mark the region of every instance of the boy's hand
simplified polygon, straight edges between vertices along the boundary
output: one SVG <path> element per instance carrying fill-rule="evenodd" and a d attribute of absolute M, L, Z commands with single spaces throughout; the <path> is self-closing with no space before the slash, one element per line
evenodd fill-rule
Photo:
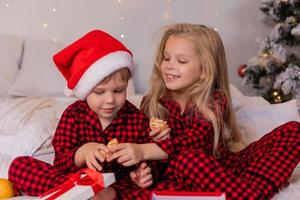
<path fill-rule="evenodd" d="M 105 157 L 100 153 L 101 151 L 108 152 L 109 152 L 107 146 L 103 144 L 99 143 L 91 142 L 83 145 L 78 149 L 75 155 L 75 163 L 82 163 L 82 161 L 86 164 L 88 168 L 100 171 L 102 170 L 102 166 L 99 164 L 99 160 L 102 164 L 105 160 Z M 83 164 L 77 164 L 80 166 Z"/>
<path fill-rule="evenodd" d="M 132 166 L 137 164 L 142 161 L 143 161 L 143 149 L 142 149 L 140 144 L 128 143 L 120 143 L 109 147 L 109 151 L 112 152 L 114 152 L 111 156 L 106 159 L 108 163 L 109 162 L 116 159 L 117 159 L 117 162 L 122 164 L 124 166 Z"/>
<path fill-rule="evenodd" d="M 158 129 L 153 130 L 149 132 L 150 137 L 155 141 L 158 141 L 163 140 L 169 138 L 170 138 L 170 134 L 171 130 L 172 129 L 168 128 L 160 132 L 160 130 Z"/>
<path fill-rule="evenodd" d="M 131 180 L 137 185 L 142 188 L 148 187 L 152 185 L 153 181 L 153 178 L 151 172 L 151 168 L 146 164 L 148 163 L 143 162 L 139 167 L 139 168 L 134 171 L 131 172 L 130 175 Z"/>

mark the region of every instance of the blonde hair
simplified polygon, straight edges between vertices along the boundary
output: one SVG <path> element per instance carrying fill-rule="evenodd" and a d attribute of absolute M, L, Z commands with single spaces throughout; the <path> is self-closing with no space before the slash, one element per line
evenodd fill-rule
<path fill-rule="evenodd" d="M 218 33 L 212 29 L 202 25 L 182 23 L 167 26 L 164 31 L 161 41 L 158 48 L 152 73 L 151 82 L 151 87 L 142 104 L 141 108 L 147 113 L 149 117 L 157 117 L 163 119 L 168 118 L 169 112 L 159 103 L 159 99 L 168 92 L 162 78 L 160 67 L 163 60 L 163 53 L 167 40 L 171 37 L 183 37 L 191 41 L 195 45 L 195 49 L 200 59 L 202 71 L 206 76 L 199 78 L 199 81 L 189 87 L 186 95 L 189 96 L 189 101 L 195 104 L 199 112 L 203 114 L 208 120 L 212 122 L 214 131 L 214 140 L 213 151 L 214 155 L 218 156 L 218 149 L 217 149 L 220 139 L 230 147 L 231 142 L 229 141 L 239 140 L 238 134 L 236 126 L 234 113 L 232 109 L 227 70 L 227 65 L 223 43 Z M 228 111 L 222 114 L 220 110 L 214 111 L 211 105 L 212 97 L 216 89 L 221 90 L 227 98 L 228 104 Z M 221 135 L 222 130 L 225 135 L 225 142 Z"/>
<path fill-rule="evenodd" d="M 101 81 L 99 84 L 103 84 L 107 83 L 112 79 L 116 81 L 116 80 L 120 80 L 121 82 L 128 83 L 128 82 L 131 77 L 131 76 L 130 72 L 128 68 L 123 68 L 119 70 L 118 70 L 107 76 L 102 80 Z"/>

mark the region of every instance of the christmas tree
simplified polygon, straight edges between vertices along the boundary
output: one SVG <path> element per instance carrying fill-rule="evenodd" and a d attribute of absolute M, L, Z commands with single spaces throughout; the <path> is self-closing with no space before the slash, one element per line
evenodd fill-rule
<path fill-rule="evenodd" d="M 241 65 L 238 70 L 239 75 L 243 78 L 243 84 L 248 86 L 255 91 L 256 95 L 262 96 L 271 103 L 280 103 L 295 98 L 300 98 L 300 18 L 300 0 L 263 0 L 260 9 L 266 16 L 264 22 L 269 25 L 274 26 L 270 33 L 261 43 L 260 51 L 257 56 L 249 60 L 246 65 Z"/>

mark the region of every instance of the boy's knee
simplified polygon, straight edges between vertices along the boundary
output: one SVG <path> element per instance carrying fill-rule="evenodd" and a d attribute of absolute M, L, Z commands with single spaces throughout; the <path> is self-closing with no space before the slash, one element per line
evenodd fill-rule
<path fill-rule="evenodd" d="M 31 157 L 29 156 L 18 156 L 20 157 L 16 157 L 11 163 L 9 168 L 16 166 L 20 166 L 18 165 L 23 164 L 29 161 Z"/>

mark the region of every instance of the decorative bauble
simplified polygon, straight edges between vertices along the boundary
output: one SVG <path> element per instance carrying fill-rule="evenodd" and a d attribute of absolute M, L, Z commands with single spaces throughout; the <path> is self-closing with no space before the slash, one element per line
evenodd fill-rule
<path fill-rule="evenodd" d="M 247 65 L 245 64 L 243 64 L 239 66 L 237 70 L 238 75 L 243 78 L 245 75 L 245 73 Z"/>

